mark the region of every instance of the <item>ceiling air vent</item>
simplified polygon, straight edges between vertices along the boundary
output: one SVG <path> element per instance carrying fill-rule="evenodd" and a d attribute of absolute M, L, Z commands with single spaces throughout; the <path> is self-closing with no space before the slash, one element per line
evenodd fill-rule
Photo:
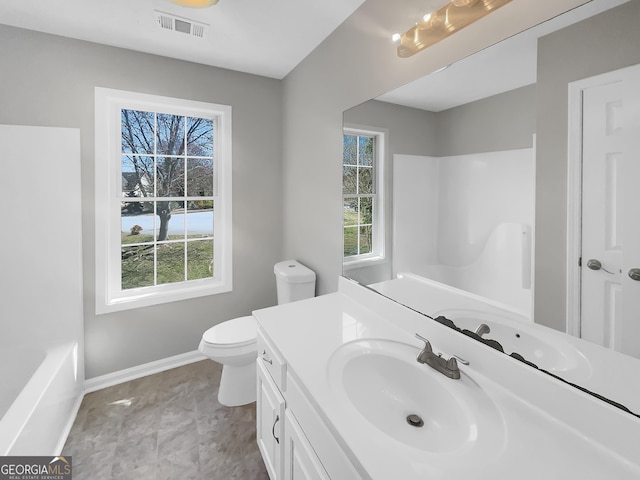
<path fill-rule="evenodd" d="M 165 12 L 155 11 L 157 24 L 161 29 L 179 32 L 199 38 L 207 38 L 209 30 L 209 25 L 181 17 L 176 16 Z"/>

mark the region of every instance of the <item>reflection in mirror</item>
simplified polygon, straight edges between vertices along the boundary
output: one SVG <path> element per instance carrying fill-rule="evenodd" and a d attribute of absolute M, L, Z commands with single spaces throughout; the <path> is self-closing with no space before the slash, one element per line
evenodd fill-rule
<path fill-rule="evenodd" d="M 606 362 L 620 362 L 635 379 L 640 357 L 640 331 L 634 331 L 629 323 L 640 309 L 640 294 L 629 290 L 640 285 L 625 274 L 640 265 L 621 265 L 610 269 L 618 282 L 607 292 L 613 276 L 600 281 L 596 292 L 581 297 L 594 303 L 580 305 L 580 285 L 587 285 L 586 274 L 607 272 L 579 268 L 580 252 L 608 264 L 614 261 L 610 252 L 587 254 L 587 244 L 578 242 L 575 259 L 567 248 L 567 238 L 591 239 L 591 233 L 571 230 L 573 203 L 586 207 L 591 185 L 581 185 L 567 207 L 566 178 L 571 149 L 582 151 L 582 134 L 569 124 L 571 115 L 581 121 L 588 111 L 570 112 L 569 85 L 584 85 L 577 95 L 599 82 L 583 80 L 640 63 L 640 35 L 632 22 L 640 16 L 640 2 L 624 0 L 596 0 L 405 86 L 344 112 L 345 126 L 386 130 L 386 165 L 377 169 L 378 181 L 388 200 L 373 204 L 389 228 L 377 233 L 385 245 L 375 263 L 357 262 L 345 257 L 344 275 L 369 286 L 391 298 L 434 318 L 444 315 L 459 327 L 474 333 L 483 322 L 491 329 L 480 337 L 498 340 L 508 355 L 515 352 L 542 369 L 640 412 L 640 385 L 630 381 L 623 386 L 612 380 Z M 608 128 L 615 131 L 624 116 L 615 116 L 623 102 L 616 98 L 594 103 L 593 112 L 614 112 Z M 617 225 L 616 236 L 632 230 L 620 226 L 629 222 L 620 217 L 602 223 Z M 616 73 L 607 83 L 640 84 L 632 72 L 626 81 Z M 610 164 L 618 165 L 618 175 L 624 179 L 614 153 L 604 152 Z M 613 184 L 615 169 L 599 172 Z M 596 313 L 588 325 L 579 311 Z M 618 307 L 618 317 L 604 311 Z M 596 198 L 606 198 L 607 191 L 594 194 Z M 581 217 L 573 221 L 580 229 Z M 611 303 L 615 292 L 618 303 Z"/>

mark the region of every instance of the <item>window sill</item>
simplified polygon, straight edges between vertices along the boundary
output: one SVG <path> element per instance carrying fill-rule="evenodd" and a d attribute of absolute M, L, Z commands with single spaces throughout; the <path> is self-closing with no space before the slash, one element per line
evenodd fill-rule
<path fill-rule="evenodd" d="M 385 257 L 377 255 L 362 257 L 356 259 L 348 260 L 343 260 L 343 271 L 347 271 L 379 265 L 387 263 L 387 261 Z"/>
<path fill-rule="evenodd" d="M 96 315 L 100 315 L 139 308 L 169 303 L 223 293 L 232 292 L 232 287 L 231 283 L 225 284 L 221 282 L 208 282 L 205 284 L 200 283 L 188 286 L 182 285 L 178 287 L 174 285 L 167 285 L 166 288 L 142 289 L 132 294 L 119 296 L 115 296 L 107 300 L 106 298 L 96 298 Z"/>

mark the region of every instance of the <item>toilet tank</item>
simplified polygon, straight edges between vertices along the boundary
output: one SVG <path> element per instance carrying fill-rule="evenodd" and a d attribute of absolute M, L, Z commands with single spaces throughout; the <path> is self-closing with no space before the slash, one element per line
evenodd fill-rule
<path fill-rule="evenodd" d="M 315 283 L 316 277 L 315 272 L 295 260 L 288 260 L 277 263 L 274 267 L 274 271 L 276 278 L 278 304 L 283 304 L 314 297 L 315 295 Z"/>

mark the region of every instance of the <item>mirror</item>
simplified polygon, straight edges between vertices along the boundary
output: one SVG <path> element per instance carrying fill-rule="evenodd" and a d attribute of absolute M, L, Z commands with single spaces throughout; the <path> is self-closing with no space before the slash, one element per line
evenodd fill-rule
<path fill-rule="evenodd" d="M 479 325 L 470 323 L 469 307 L 437 309 L 432 302 L 410 296 L 407 288 L 388 287 L 388 282 L 401 274 L 404 282 L 426 280 L 431 286 L 450 285 L 487 299 L 495 335 L 502 331 L 505 354 L 515 350 L 537 366 L 572 383 L 626 405 L 639 414 L 638 385 L 612 386 L 604 363 L 619 353 L 608 352 L 567 335 L 566 304 L 572 301 L 567 293 L 567 214 L 566 192 L 569 83 L 640 63 L 640 36 L 635 28 L 623 28 L 624 18 L 638 18 L 640 4 L 626 0 L 596 0 L 416 81 L 344 112 L 344 125 L 349 134 L 350 157 L 344 163 L 345 178 L 367 178 L 366 191 L 346 191 L 344 197 L 345 231 L 351 229 L 353 243 L 367 247 L 360 261 L 345 259 L 343 274 L 433 318 L 446 314 L 459 328 L 474 331 Z M 515 332 L 499 320 L 501 310 L 522 321 L 522 331 Z M 386 238 L 375 240 L 376 205 L 384 215 Z M 374 162 L 375 150 L 363 148 L 376 135 L 381 133 L 380 164 Z M 626 352 L 626 362 L 640 368 L 640 348 Z M 510 349 L 507 337 L 529 338 Z M 604 344 L 607 333 L 597 332 L 592 340 Z M 375 244 L 382 240 L 385 255 L 377 255 Z M 589 37 L 599 33 L 597 48 Z M 384 177 L 376 189 L 375 173 Z M 532 323 L 552 328 L 528 329 Z M 588 365 L 583 364 L 588 349 Z M 535 336 L 542 331 L 543 340 Z M 359 184 L 353 180 L 350 189 Z"/>

